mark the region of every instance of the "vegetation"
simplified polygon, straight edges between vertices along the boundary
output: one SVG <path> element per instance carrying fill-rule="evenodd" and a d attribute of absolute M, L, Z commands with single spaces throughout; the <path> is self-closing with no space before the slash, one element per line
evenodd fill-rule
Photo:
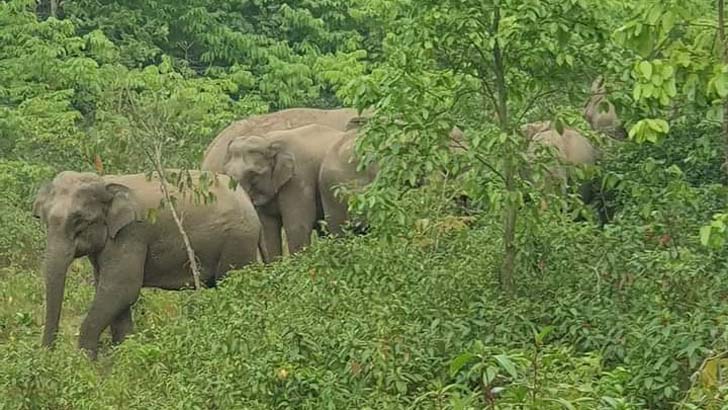
<path fill-rule="evenodd" d="M 0 281 L 0 409 L 185 408 L 548 409 L 723 409 L 728 402 L 728 210 L 726 180 L 728 73 L 723 1 L 467 0 L 170 1 L 0 0 Z M 377 161 L 382 169 L 370 190 L 352 199 L 352 210 L 365 216 L 373 228 L 369 236 L 319 240 L 303 253 L 269 265 L 232 272 L 220 287 L 199 292 L 144 291 L 134 310 L 137 332 L 117 348 L 106 340 L 99 362 L 89 362 L 76 348 L 76 331 L 93 292 L 88 262 L 76 261 L 69 276 L 60 339 L 54 350 L 41 349 L 43 285 L 39 269 L 45 233 L 29 212 L 38 185 L 64 169 L 118 173 L 150 171 L 153 165 L 140 159 L 162 153 L 167 166 L 195 168 L 207 143 L 231 121 L 258 113 L 299 106 L 377 108 L 357 147 L 365 162 Z M 521 126 L 540 119 L 579 129 L 605 152 L 599 166 L 579 171 L 614 191 L 615 219 L 601 228 L 577 201 L 544 192 L 519 173 L 526 164 Z M 589 85 L 602 74 L 631 138 L 618 144 L 590 131 L 581 114 Z M 455 124 L 465 131 L 466 150 L 451 152 L 446 136 Z M 470 199 L 465 211 L 449 199 L 464 193 Z M 579 223 L 562 209 L 576 210 L 587 218 Z M 429 184 L 411 190 L 425 176 Z"/>

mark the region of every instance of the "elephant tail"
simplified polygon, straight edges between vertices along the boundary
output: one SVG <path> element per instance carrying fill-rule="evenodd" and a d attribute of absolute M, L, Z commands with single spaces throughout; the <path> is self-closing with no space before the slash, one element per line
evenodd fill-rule
<path fill-rule="evenodd" d="M 259 231 L 258 245 L 258 249 L 260 253 L 262 260 L 263 263 L 266 264 L 270 263 L 271 261 L 270 255 L 266 246 L 264 231 L 261 226 L 261 228 Z"/>

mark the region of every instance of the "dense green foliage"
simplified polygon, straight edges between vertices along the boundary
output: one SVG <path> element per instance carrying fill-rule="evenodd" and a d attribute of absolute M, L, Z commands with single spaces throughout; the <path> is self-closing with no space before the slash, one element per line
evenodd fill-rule
<path fill-rule="evenodd" d="M 531 409 L 722 409 L 728 402 L 728 385 L 719 370 L 728 371 L 728 209 L 723 164 L 727 145 L 721 129 L 728 90 L 728 71 L 714 2 L 705 0 L 638 1 L 602 0 L 413 1 L 409 0 L 63 1 L 56 17 L 49 16 L 49 1 L 0 0 L 0 269 L 0 409 L 194 408 Z M 378 161 L 382 169 L 372 189 L 352 200 L 352 209 L 365 215 L 374 228 L 367 237 L 320 240 L 302 254 L 265 267 L 255 266 L 231 274 L 218 289 L 195 292 L 144 291 L 134 310 L 137 334 L 113 349 L 105 338 L 99 363 L 88 362 L 76 348 L 76 332 L 94 292 L 87 262 L 75 262 L 69 275 L 59 343 L 53 351 L 41 349 L 43 285 L 39 269 L 44 241 L 43 229 L 29 214 L 38 185 L 64 169 L 118 173 L 150 170 L 142 155 L 146 143 L 162 147 L 165 165 L 195 168 L 212 137 L 232 121 L 257 113 L 298 106 L 378 108 L 357 146 L 366 161 Z M 605 152 L 599 167 L 591 169 L 614 193 L 615 219 L 602 229 L 558 211 L 560 199 L 537 189 L 518 174 L 526 159 L 519 129 L 526 122 L 547 119 L 578 128 Z M 590 82 L 604 74 L 611 96 L 630 131 L 630 140 L 617 145 L 590 131 L 581 114 Z M 455 155 L 445 138 L 454 124 L 465 130 L 467 149 Z M 513 250 L 512 291 L 503 286 L 503 256 Z M 468 218 L 449 199 L 465 192 L 469 197 Z M 425 176 L 430 183 L 418 189 L 409 188 Z"/>

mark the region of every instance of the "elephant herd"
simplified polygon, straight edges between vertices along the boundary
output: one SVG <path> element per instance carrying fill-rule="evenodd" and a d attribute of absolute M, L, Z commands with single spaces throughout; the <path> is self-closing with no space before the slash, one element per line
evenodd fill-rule
<path fill-rule="evenodd" d="M 211 287 L 229 271 L 255 262 L 259 256 L 265 264 L 282 256 L 284 245 L 292 255 L 309 246 L 312 232 L 325 233 L 319 222 L 325 220 L 328 233 L 340 235 L 348 221 L 347 199 L 334 194 L 334 188 L 343 184 L 362 187 L 376 177 L 377 165 L 359 171 L 353 156 L 354 144 L 362 120 L 372 113 L 360 114 L 354 109 L 330 109 L 294 108 L 240 120 L 227 127 L 214 139 L 205 152 L 200 171 L 189 171 L 195 185 L 213 173 L 216 182 L 209 188 L 216 200 L 203 204 L 172 186 L 167 187 L 176 198 L 176 207 L 200 267 L 202 282 Z M 142 174 L 113 176 L 64 171 L 39 189 L 33 207 L 33 215 L 41 220 L 47 231 L 44 273 L 46 286 L 46 314 L 42 345 L 50 346 L 57 335 L 67 270 L 75 258 L 87 256 L 94 270 L 95 297 L 80 330 L 79 346 L 95 359 L 101 333 L 110 326 L 113 343 L 120 343 L 132 329 L 131 307 L 137 299 L 142 287 L 180 289 L 190 286 L 192 276 L 185 244 L 168 206 L 153 213 L 164 199 L 159 180 Z M 578 131 L 568 128 L 559 134 L 548 121 L 524 126 L 524 135 L 533 143 L 556 146 L 560 160 L 570 163 L 595 163 L 599 152 Z M 624 133 L 611 104 L 605 99 L 603 82 L 597 79 L 592 88 L 592 95 L 585 108 L 584 116 L 593 129 L 623 139 Z M 458 128 L 453 135 L 463 137 Z M 282 228 L 286 235 L 286 244 L 283 240 Z"/>

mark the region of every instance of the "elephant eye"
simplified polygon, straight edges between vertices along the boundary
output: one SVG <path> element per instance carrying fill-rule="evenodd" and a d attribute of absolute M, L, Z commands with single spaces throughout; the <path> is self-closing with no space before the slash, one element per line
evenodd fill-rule
<path fill-rule="evenodd" d="M 75 222 L 74 227 L 74 234 L 77 235 L 82 231 L 86 229 L 90 224 L 89 221 L 83 220 L 84 219 L 79 219 Z"/>
<path fill-rule="evenodd" d="M 78 212 L 71 215 L 71 227 L 74 234 L 76 235 L 85 229 L 90 225 L 91 221 L 85 216 Z"/>

